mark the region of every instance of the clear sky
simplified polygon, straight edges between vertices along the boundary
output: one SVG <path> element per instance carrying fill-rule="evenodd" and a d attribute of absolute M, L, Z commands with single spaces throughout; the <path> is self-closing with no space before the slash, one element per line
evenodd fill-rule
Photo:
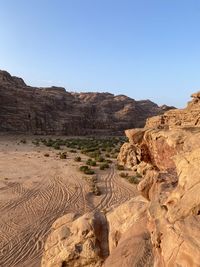
<path fill-rule="evenodd" d="M 12 75 L 21 76 L 28 84 L 36 86 L 49 86 L 54 85 L 63 86 L 70 91 L 97 91 L 104 92 L 108 91 L 115 94 L 125 94 L 136 99 L 150 99 L 160 104 L 174 105 L 178 107 L 184 107 L 189 98 L 190 94 L 200 89 L 200 0 L 189 0 L 0 0 L 0 68 L 9 71 Z"/>

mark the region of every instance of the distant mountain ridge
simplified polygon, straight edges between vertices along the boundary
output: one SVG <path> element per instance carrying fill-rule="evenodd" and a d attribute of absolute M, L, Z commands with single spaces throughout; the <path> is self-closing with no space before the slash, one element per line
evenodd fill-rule
<path fill-rule="evenodd" d="M 26 85 L 22 78 L 11 76 L 7 71 L 0 71 L 0 132 L 18 133 L 44 135 L 70 135 L 121 134 L 126 128 L 143 127 L 147 118 L 162 114 L 173 107 L 164 106 L 160 107 L 156 104 L 149 100 L 145 100 L 137 101 L 126 96 L 122 95 L 114 95 L 110 93 L 75 93 L 67 92 L 65 88 L 53 86 L 48 88 L 39 87 L 33 87 Z"/>

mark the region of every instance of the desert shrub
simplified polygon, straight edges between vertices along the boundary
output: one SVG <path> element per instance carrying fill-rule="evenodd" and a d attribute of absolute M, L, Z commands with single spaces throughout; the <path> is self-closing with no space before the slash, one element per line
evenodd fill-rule
<path fill-rule="evenodd" d="M 67 157 L 67 152 L 63 152 L 58 155 L 60 155 L 60 159 L 66 159 Z"/>
<path fill-rule="evenodd" d="M 97 156 L 96 158 L 95 156 L 96 161 L 100 162 L 104 162 L 105 160 L 106 159 L 101 156 Z"/>
<path fill-rule="evenodd" d="M 20 143 L 26 144 L 27 143 L 26 139 L 22 139 L 21 138 Z"/>
<path fill-rule="evenodd" d="M 96 166 L 96 161 L 92 160 L 93 159 L 88 159 L 86 163 L 87 165 L 92 166 Z"/>
<path fill-rule="evenodd" d="M 89 169 L 89 167 L 85 165 L 81 166 L 80 166 L 79 170 L 83 172 L 84 172 L 84 171 Z"/>
<path fill-rule="evenodd" d="M 59 143 L 56 142 L 52 144 L 52 147 L 57 150 L 60 150 L 60 146 Z"/>
<path fill-rule="evenodd" d="M 94 170 L 90 169 L 88 166 L 84 165 L 80 167 L 79 170 L 85 174 L 89 175 L 93 175 L 95 173 Z"/>
<path fill-rule="evenodd" d="M 106 157 L 110 158 L 110 154 L 106 153 L 105 156 Z"/>
<path fill-rule="evenodd" d="M 124 170 L 124 166 L 122 165 L 117 165 L 117 170 Z"/>
<path fill-rule="evenodd" d="M 98 196 L 101 195 L 101 192 L 99 187 L 95 184 L 91 183 L 90 186 L 90 193 L 91 191 L 94 195 Z"/>
<path fill-rule="evenodd" d="M 95 171 L 89 168 L 90 169 L 85 170 L 84 173 L 88 175 L 92 175 L 95 174 Z"/>
<path fill-rule="evenodd" d="M 74 161 L 79 162 L 81 162 L 81 158 L 82 157 L 78 156 L 74 158 Z"/>
<path fill-rule="evenodd" d="M 102 163 L 99 168 L 101 169 L 99 170 L 105 170 L 103 169 L 109 168 L 109 164 L 106 162 L 107 163 Z"/>
<path fill-rule="evenodd" d="M 45 157 L 49 157 L 49 153 L 45 153 L 44 155 Z"/>
<path fill-rule="evenodd" d="M 107 164 L 108 163 L 112 163 L 112 160 L 108 159 L 106 159 Z"/>
<path fill-rule="evenodd" d="M 135 176 L 130 176 L 127 178 L 129 182 L 134 184 L 138 184 L 140 181 L 139 177 Z"/>
<path fill-rule="evenodd" d="M 72 153 L 76 153 L 77 151 L 73 149 L 71 149 L 70 152 Z"/>
<path fill-rule="evenodd" d="M 33 144 L 36 146 L 39 146 L 40 145 L 40 141 L 37 139 L 35 140 L 33 140 L 32 143 Z"/>
<path fill-rule="evenodd" d="M 122 178 L 127 178 L 128 177 L 128 173 L 125 173 L 123 172 L 119 174 Z"/>

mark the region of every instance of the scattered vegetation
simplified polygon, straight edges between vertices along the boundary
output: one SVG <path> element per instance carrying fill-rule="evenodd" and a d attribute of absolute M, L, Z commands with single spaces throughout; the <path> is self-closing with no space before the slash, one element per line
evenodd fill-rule
<path fill-rule="evenodd" d="M 89 183 L 89 191 L 95 195 L 97 196 L 101 195 L 101 192 L 99 186 L 97 184 L 97 177 L 95 174 L 94 176 L 86 177 L 83 178 Z"/>
<path fill-rule="evenodd" d="M 91 159 L 92 158 L 89 158 L 86 163 L 87 165 L 92 166 L 96 166 L 96 161 Z"/>
<path fill-rule="evenodd" d="M 81 157 L 80 156 L 76 156 L 74 159 L 74 161 L 79 162 L 81 162 Z"/>
<path fill-rule="evenodd" d="M 114 154 L 118 153 L 120 148 L 123 143 L 127 141 L 127 138 L 122 136 L 123 137 L 106 137 L 100 138 L 102 137 L 96 138 L 97 137 L 79 138 L 69 138 L 64 140 L 59 138 L 58 138 L 54 140 L 50 138 L 46 139 L 43 138 L 39 139 L 35 139 L 32 144 L 38 145 L 41 143 L 49 147 L 52 147 L 56 149 L 60 149 L 61 147 L 65 146 L 74 151 L 78 150 L 82 151 L 80 152 L 94 158 L 102 154 L 102 152 L 107 154 L 111 156 L 117 156 Z M 71 152 L 74 153 L 76 152 Z"/>
<path fill-rule="evenodd" d="M 141 175 L 137 173 L 135 175 L 131 176 L 127 173 L 123 172 L 119 174 L 121 177 L 127 179 L 130 183 L 134 184 L 138 184 L 139 183 L 141 179 Z"/>
<path fill-rule="evenodd" d="M 77 151 L 73 149 L 71 149 L 70 152 L 73 153 L 77 153 Z"/>
<path fill-rule="evenodd" d="M 90 192 L 91 192 L 95 195 L 97 196 L 101 195 L 101 192 L 98 186 L 99 185 L 94 184 L 90 184 Z"/>
<path fill-rule="evenodd" d="M 40 144 L 40 140 L 38 139 L 36 139 L 32 141 L 32 144 L 36 145 L 34 146 L 39 146 Z"/>
<path fill-rule="evenodd" d="M 109 168 L 109 164 L 106 162 L 104 163 L 102 163 L 99 168 L 101 169 L 99 170 L 104 170 L 108 168 Z"/>
<path fill-rule="evenodd" d="M 67 152 L 61 152 L 60 154 L 59 152 L 60 159 L 66 159 L 67 157 Z"/>
<path fill-rule="evenodd" d="M 86 165 L 84 165 L 80 167 L 79 170 L 85 174 L 89 175 L 93 175 L 95 173 L 94 170 L 93 170 Z"/>
<path fill-rule="evenodd" d="M 50 156 L 49 153 L 45 153 L 44 155 L 45 157 L 49 157 Z"/>
<path fill-rule="evenodd" d="M 128 177 L 128 173 L 125 173 L 123 172 L 119 174 L 122 178 L 127 178 Z"/>

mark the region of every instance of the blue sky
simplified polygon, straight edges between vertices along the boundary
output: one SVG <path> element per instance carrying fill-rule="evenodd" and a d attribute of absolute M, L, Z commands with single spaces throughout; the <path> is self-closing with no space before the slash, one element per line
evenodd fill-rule
<path fill-rule="evenodd" d="M 49 86 L 54 85 L 63 86 L 70 91 L 97 91 L 104 92 L 108 91 L 115 94 L 125 94 L 136 99 L 149 99 L 160 104 L 174 105 L 178 107 L 184 107 L 189 99 L 190 94 L 200 89 L 200 0 L 195 0 L 98 0 L 0 0 L 0 69 L 5 69 L 13 75 L 21 76 L 28 84 L 36 86 Z"/>

